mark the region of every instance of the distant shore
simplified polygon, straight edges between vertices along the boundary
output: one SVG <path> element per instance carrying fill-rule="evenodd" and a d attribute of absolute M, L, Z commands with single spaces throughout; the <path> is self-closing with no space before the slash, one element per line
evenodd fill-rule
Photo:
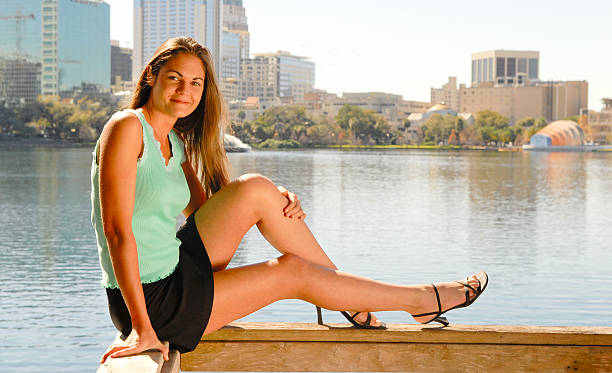
<path fill-rule="evenodd" d="M 434 150 L 475 150 L 498 151 L 520 151 L 520 147 L 503 148 L 487 146 L 473 145 L 330 145 L 323 148 L 356 149 L 411 149 Z"/>
<path fill-rule="evenodd" d="M 253 145 L 253 149 L 260 151 L 266 151 L 271 150 L 275 151 L 282 150 L 318 149 L 378 149 L 382 150 L 389 149 L 405 149 L 426 150 L 457 151 L 469 150 L 490 151 L 518 152 L 522 151 L 522 147 L 500 147 L 476 145 L 313 145 L 315 146 L 290 148 L 260 148 Z"/>
<path fill-rule="evenodd" d="M 27 137 L 5 136 L 0 135 L 0 148 L 23 147 L 55 147 L 59 148 L 82 147 L 89 147 L 94 145 L 95 143 L 91 142 L 75 141 L 37 137 Z"/>
<path fill-rule="evenodd" d="M 486 151 L 515 152 L 519 152 L 523 151 L 523 147 L 500 147 L 476 145 L 314 145 L 316 146 L 293 148 L 259 148 L 253 145 L 252 150 L 259 151 L 299 150 L 318 149 L 378 149 L 382 150 L 389 149 L 405 149 L 426 150 L 455 151 L 469 150 Z M 93 147 L 95 142 L 64 140 L 39 137 L 27 137 L 5 136 L 0 135 L 0 148 L 30 148 L 39 147 L 62 148 L 74 148 Z M 590 151 L 603 151 L 608 152 L 612 151 L 612 146 L 602 146 L 601 149 L 587 150 Z"/>
<path fill-rule="evenodd" d="M 293 148 L 259 148 L 254 145 L 253 150 L 258 151 L 298 150 L 315 149 L 410 149 L 433 150 L 471 150 L 500 151 L 521 151 L 517 148 L 503 148 L 480 146 L 454 145 L 314 145 L 316 146 Z M 4 148 L 9 147 L 55 147 L 59 148 L 82 147 L 89 147 L 94 145 L 94 142 L 75 141 L 37 137 L 26 137 L 0 136 L 0 147 Z"/>

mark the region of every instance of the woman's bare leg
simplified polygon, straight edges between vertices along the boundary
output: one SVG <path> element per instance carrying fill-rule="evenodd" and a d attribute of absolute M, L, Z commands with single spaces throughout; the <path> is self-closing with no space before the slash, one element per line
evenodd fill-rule
<path fill-rule="evenodd" d="M 302 219 L 291 219 L 284 216 L 282 211 L 287 201 L 270 180 L 260 175 L 250 174 L 242 176 L 219 191 L 204 204 L 195 214 L 196 224 L 206 247 L 215 271 L 223 269 L 228 265 L 236 250 L 242 238 L 251 227 L 256 224 L 264 237 L 278 250 L 282 253 L 290 253 L 301 257 L 311 262 L 335 269 L 336 267 L 320 246 Z"/>
<path fill-rule="evenodd" d="M 256 224 L 264 237 L 276 248 L 282 253 L 296 255 L 313 263 L 333 269 L 338 269 L 328 257 L 304 222 L 297 219 L 290 219 L 284 216 L 282 211 L 287 201 L 270 180 L 260 175 L 252 174 L 242 176 L 218 192 L 198 210 L 195 217 L 197 226 L 211 260 L 215 272 L 226 268 L 234 254 L 241 239 L 252 226 Z M 366 322 L 367 313 L 357 315 L 356 320 L 360 322 Z M 381 324 L 374 316 L 370 324 L 374 326 Z"/>
<path fill-rule="evenodd" d="M 277 259 L 257 264 L 214 272 L 215 287 L 212 311 L 205 333 L 209 333 L 232 321 L 242 317 L 278 300 L 292 298 L 301 299 L 332 310 L 357 309 L 368 311 L 401 310 L 416 314 L 437 310 L 437 302 L 432 287 L 428 285 L 403 286 L 388 284 L 356 276 L 313 263 L 291 254 L 285 254 Z M 436 284 L 441 294 L 442 309 L 447 309 L 465 301 L 464 286 L 451 282 Z M 470 280 L 469 284 L 475 288 L 479 285 L 476 280 Z M 417 321 L 428 321 L 429 317 L 420 317 Z"/>

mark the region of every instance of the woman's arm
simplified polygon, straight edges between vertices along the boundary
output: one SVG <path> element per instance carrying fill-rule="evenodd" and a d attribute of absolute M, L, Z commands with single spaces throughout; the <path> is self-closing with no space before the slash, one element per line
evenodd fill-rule
<path fill-rule="evenodd" d="M 132 323 L 132 332 L 124 345 L 110 347 L 104 355 L 102 361 L 108 356 L 115 357 L 136 353 L 153 348 L 161 350 L 167 360 L 168 350 L 158 340 L 147 313 L 139 271 L 137 246 L 131 227 L 134 206 L 137 162 L 142 149 L 142 127 L 136 117 L 126 114 L 113 116 L 104 128 L 100 141 L 99 173 L 101 210 L 103 227 L 115 276 L 130 314 Z"/>
<path fill-rule="evenodd" d="M 207 196 L 201 182 L 197 176 L 190 162 L 187 158 L 182 164 L 183 171 L 185 175 L 188 185 L 190 192 L 190 200 L 183 213 L 187 218 L 189 216 L 207 201 Z"/>

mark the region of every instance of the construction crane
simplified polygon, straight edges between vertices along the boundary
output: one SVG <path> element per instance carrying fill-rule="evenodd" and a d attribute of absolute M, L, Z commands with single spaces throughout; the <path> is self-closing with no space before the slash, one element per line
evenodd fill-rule
<path fill-rule="evenodd" d="M 35 19 L 34 14 L 21 15 L 19 11 L 16 15 L 0 16 L 0 21 L 3 20 L 11 21 L 14 20 L 16 25 L 16 44 L 17 52 L 20 56 L 22 54 L 21 45 L 23 37 L 22 28 L 22 21 L 29 19 Z"/>

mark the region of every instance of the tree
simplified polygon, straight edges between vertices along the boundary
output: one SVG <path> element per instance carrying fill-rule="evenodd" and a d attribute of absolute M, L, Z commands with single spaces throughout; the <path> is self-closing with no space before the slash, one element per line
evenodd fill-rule
<path fill-rule="evenodd" d="M 242 141 L 246 143 L 250 143 L 252 141 L 251 138 L 253 134 L 250 122 L 236 122 L 232 121 L 230 125 L 231 133 L 232 134 Z"/>
<path fill-rule="evenodd" d="M 541 127 L 545 126 L 547 122 L 545 118 L 540 117 L 540 118 L 527 117 L 519 120 L 515 123 L 515 126 L 524 128 L 527 127 L 531 127 L 535 126 L 537 127 Z"/>
<path fill-rule="evenodd" d="M 451 115 L 432 114 L 422 126 L 423 137 L 425 142 L 437 144 L 447 142 L 453 130 L 457 132 L 459 127 L 463 128 L 463 121 L 458 117 Z"/>
<path fill-rule="evenodd" d="M 24 123 L 19 116 L 17 110 L 10 107 L 6 107 L 0 103 L 0 134 L 25 135 L 32 134 L 33 130 L 31 127 L 27 127 Z"/>
<path fill-rule="evenodd" d="M 488 110 L 484 110 L 477 113 L 475 123 L 477 127 L 487 127 L 489 126 L 498 129 L 504 128 L 509 126 L 509 119 L 496 112 Z"/>
<path fill-rule="evenodd" d="M 452 128 L 451 133 L 448 139 L 448 144 L 451 145 L 458 145 L 459 143 L 459 138 L 454 128 L 453 130 Z"/>
<path fill-rule="evenodd" d="M 242 141 L 253 144 L 259 144 L 268 139 L 273 139 L 285 141 L 292 140 L 298 141 L 301 143 L 306 143 L 307 129 L 316 124 L 314 120 L 307 114 L 303 106 L 276 106 L 268 109 L 261 115 L 251 122 L 232 122 L 231 127 L 234 134 Z M 245 118 L 246 114 L 241 110 L 242 116 L 239 112 L 239 117 Z"/>
<path fill-rule="evenodd" d="M 91 141 L 98 137 L 112 112 L 116 110 L 116 105 L 105 101 L 95 101 L 85 97 L 74 103 L 62 102 L 58 96 L 39 96 L 39 98 L 34 102 L 15 109 L 13 116 L 15 122 L 19 124 L 19 128 L 12 131 L 16 134 L 29 136 L 36 135 L 59 139 L 80 140 Z"/>
<path fill-rule="evenodd" d="M 514 142 L 515 132 L 509 129 L 509 119 L 496 112 L 488 110 L 477 112 L 475 124 L 477 131 L 485 144 L 494 143 L 498 145 L 501 143 Z"/>
<path fill-rule="evenodd" d="M 379 145 L 391 142 L 390 128 L 385 119 L 380 115 L 371 110 L 364 110 L 356 106 L 348 105 L 344 105 L 339 111 L 335 118 L 335 120 L 339 127 L 348 131 L 353 137 L 354 141 L 362 144 L 366 144 L 372 141 Z"/>
<path fill-rule="evenodd" d="M 546 126 L 547 122 L 545 118 L 540 118 L 526 117 L 528 118 L 523 118 L 517 121 L 513 127 L 510 127 L 514 133 L 514 137 L 513 142 L 514 145 L 522 145 L 528 142 L 531 137 L 532 136 L 541 129 Z"/>
<path fill-rule="evenodd" d="M 495 128 L 491 126 L 482 126 L 478 128 L 478 131 L 484 143 L 484 144 L 488 144 L 494 141 L 496 142 L 497 138 L 496 137 Z"/>

